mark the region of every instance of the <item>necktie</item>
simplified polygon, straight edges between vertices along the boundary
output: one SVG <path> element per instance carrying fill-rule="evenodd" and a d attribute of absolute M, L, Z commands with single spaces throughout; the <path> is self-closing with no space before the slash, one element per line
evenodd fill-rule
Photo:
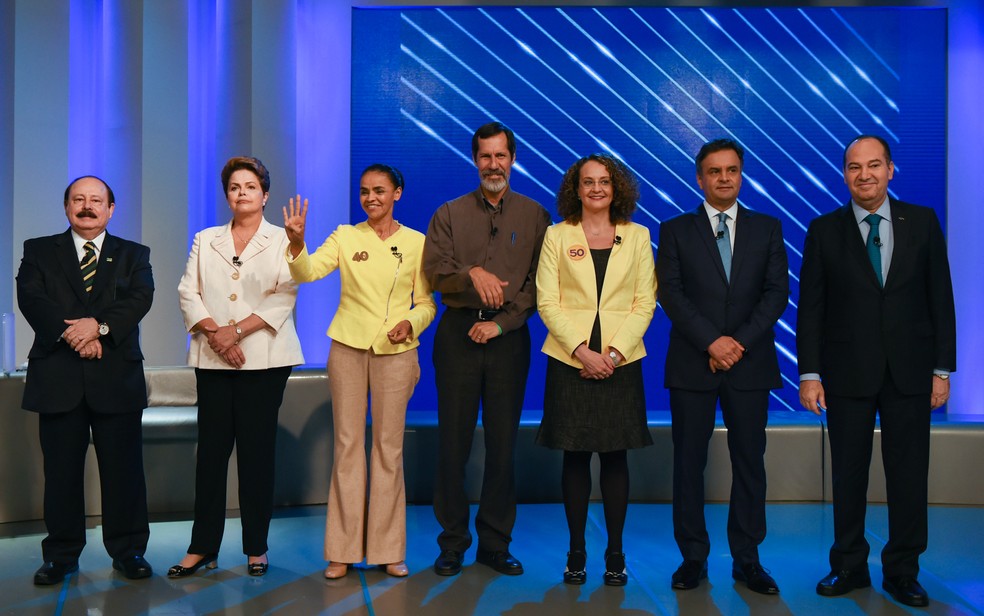
<path fill-rule="evenodd" d="M 876 214 L 869 214 L 864 220 L 870 227 L 866 242 L 866 249 L 877 278 L 879 286 L 883 286 L 881 251 L 880 253 L 881 244 L 879 233 L 879 224 L 881 220 L 880 216 Z"/>
<path fill-rule="evenodd" d="M 84 254 L 80 264 L 84 287 L 86 292 L 91 292 L 93 285 L 97 262 L 97 256 L 95 250 L 95 244 L 91 241 L 87 241 L 84 245 Z"/>
<path fill-rule="evenodd" d="M 726 214 L 722 212 L 717 215 L 719 222 L 717 229 L 716 239 L 727 280 L 730 284 L 730 278 L 732 258 L 732 252 L 730 240 L 730 233 L 726 222 L 730 217 Z"/>

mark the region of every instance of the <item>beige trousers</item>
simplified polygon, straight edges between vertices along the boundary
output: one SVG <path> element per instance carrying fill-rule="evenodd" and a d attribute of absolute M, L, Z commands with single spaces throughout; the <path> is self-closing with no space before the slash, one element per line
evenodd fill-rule
<path fill-rule="evenodd" d="M 325 560 L 343 563 L 387 564 L 404 561 L 406 549 L 406 515 L 403 454 L 406 407 L 420 374 L 417 349 L 393 355 L 377 355 L 371 350 L 359 350 L 333 340 L 327 366 L 332 402 L 334 451 L 326 525 Z M 372 443 L 368 477 L 365 444 L 367 403 L 371 391 Z"/>

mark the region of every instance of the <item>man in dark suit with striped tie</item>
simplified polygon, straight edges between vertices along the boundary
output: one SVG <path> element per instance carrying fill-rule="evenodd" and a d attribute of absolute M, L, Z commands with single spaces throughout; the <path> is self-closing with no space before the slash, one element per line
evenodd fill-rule
<path fill-rule="evenodd" d="M 710 544 L 704 517 L 704 471 L 719 402 L 726 427 L 733 476 L 727 532 L 733 562 L 732 577 L 760 594 L 779 594 L 777 583 L 760 563 L 758 548 L 766 536 L 766 475 L 764 461 L 769 392 L 782 386 L 772 329 L 788 304 L 787 258 L 779 219 L 748 209 L 737 201 L 742 182 L 743 148 L 733 140 L 719 139 L 704 144 L 696 156 L 697 180 L 706 200 L 696 208 L 661 224 L 656 263 L 659 301 L 672 324 L 665 364 L 665 385 L 670 391 L 674 466 L 673 473 L 673 532 L 684 561 L 671 578 L 674 590 L 695 589 L 706 576 Z"/>
<path fill-rule="evenodd" d="M 147 400 L 137 325 L 151 307 L 154 289 L 148 247 L 105 233 L 116 204 L 113 192 L 101 178 L 85 175 L 70 183 L 64 194 L 64 209 L 71 228 L 62 234 L 26 240 L 17 279 L 18 306 L 36 334 L 30 353 L 22 408 L 39 413 L 39 433 L 44 462 L 44 517 L 48 535 L 42 542 L 44 565 L 34 574 L 35 585 L 55 585 L 78 569 L 78 559 L 85 543 L 84 463 L 91 436 L 98 460 L 102 499 L 103 542 L 117 570 L 130 579 L 148 578 L 153 571 L 143 556 L 149 536 L 145 480 L 143 471 L 141 419 Z"/>
<path fill-rule="evenodd" d="M 906 606 L 928 606 L 928 595 L 917 581 L 919 555 L 926 549 L 928 530 L 928 483 L 930 410 L 944 404 L 949 396 L 949 374 L 956 369 L 956 335 L 954 303 L 946 245 L 935 211 L 888 197 L 888 184 L 895 172 L 889 145 L 883 138 L 864 134 L 851 141 L 844 151 L 843 172 L 852 202 L 814 220 L 808 228 L 801 269 L 797 335 L 801 404 L 816 414 L 825 409 L 830 446 L 833 487 L 834 542 L 829 555 L 831 571 L 815 588 L 821 596 L 837 596 L 871 584 L 867 561 L 870 547 L 865 537 L 866 500 L 875 418 L 879 416 L 889 515 L 889 535 L 881 554 L 884 589 Z"/>

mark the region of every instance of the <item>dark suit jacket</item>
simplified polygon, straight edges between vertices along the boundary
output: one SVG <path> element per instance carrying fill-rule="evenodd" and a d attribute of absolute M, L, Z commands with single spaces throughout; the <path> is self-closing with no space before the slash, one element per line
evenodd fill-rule
<path fill-rule="evenodd" d="M 24 243 L 24 253 L 17 277 L 17 293 L 19 308 L 35 332 L 35 340 L 29 354 L 29 364 L 22 407 L 27 410 L 45 413 L 66 412 L 76 407 L 84 397 L 94 412 L 114 413 L 142 411 L 147 405 L 138 328 L 138 323 L 150 309 L 154 290 L 148 247 L 107 234 L 102 246 L 92 292 L 88 293 L 83 289 L 78 256 L 69 230 L 59 235 L 30 239 Z M 109 325 L 110 333 L 100 339 L 103 350 L 102 359 L 84 359 L 59 337 L 67 327 L 63 320 L 90 317 Z"/>
<path fill-rule="evenodd" d="M 736 221 L 731 280 L 728 284 L 715 238 L 715 232 L 701 204 L 696 210 L 682 214 L 661 224 L 656 263 L 659 302 L 672 323 L 665 365 L 665 387 L 699 391 L 715 389 L 726 375 L 732 385 L 739 389 L 776 389 L 782 386 L 775 347 L 773 327 L 788 303 L 788 282 L 787 259 L 779 219 L 751 211 L 739 205 Z M 744 357 L 727 373 L 709 371 L 707 347 L 721 335 L 730 335 L 747 348 Z"/>
<path fill-rule="evenodd" d="M 800 374 L 820 373 L 826 394 L 856 397 L 876 395 L 888 367 L 898 389 L 907 396 L 931 392 L 933 368 L 956 370 L 956 342 L 954 305 L 946 245 L 934 210 L 890 199 L 894 241 L 893 256 L 883 290 L 879 286 L 850 204 L 815 219 L 810 225 L 806 237 L 800 281 L 800 301 L 798 311 L 797 344 Z"/>

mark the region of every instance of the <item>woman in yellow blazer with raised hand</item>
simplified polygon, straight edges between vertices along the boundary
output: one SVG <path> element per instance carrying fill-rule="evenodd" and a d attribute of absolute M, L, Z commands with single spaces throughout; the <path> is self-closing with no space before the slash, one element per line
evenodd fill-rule
<path fill-rule="evenodd" d="M 328 580 L 345 576 L 350 564 L 363 562 L 385 566 L 386 573 L 398 577 L 406 576 L 406 513 L 403 468 L 403 448 L 406 407 L 420 374 L 417 354 L 418 336 L 436 316 L 436 306 L 420 267 L 425 235 L 397 223 L 392 209 L 403 193 L 403 175 L 391 166 L 376 164 L 364 169 L 360 182 L 360 202 L 368 218 L 363 224 L 339 226 L 313 254 L 308 254 L 303 237 L 308 204 L 297 196 L 284 211 L 286 233 L 290 242 L 286 255 L 293 278 L 299 282 L 318 280 L 339 269 L 341 277 L 341 295 L 338 308 L 327 333 L 333 340 L 327 366 L 332 400 L 334 455 L 326 524 L 325 557 L 329 562 L 324 574 Z M 372 437 L 371 484 L 367 478 L 365 443 L 367 394 L 371 392 Z"/>
<path fill-rule="evenodd" d="M 541 351 L 548 355 L 543 418 L 537 437 L 538 444 L 564 451 L 562 489 L 571 542 L 563 581 L 569 584 L 584 584 L 586 577 L 585 529 L 591 488 L 590 462 L 593 452 L 598 452 L 601 464 L 601 485 L 608 538 L 604 578 L 605 585 L 622 586 L 627 582 L 622 536 L 628 501 L 629 481 L 626 450 L 652 444 L 647 424 L 641 360 L 646 354 L 642 339 L 655 311 L 655 268 L 648 228 L 629 222 L 639 196 L 637 181 L 622 162 L 606 154 L 593 154 L 579 160 L 567 170 L 558 193 L 558 212 L 565 220 L 548 228 L 542 246 L 536 280 L 538 311 L 549 332 Z"/>

